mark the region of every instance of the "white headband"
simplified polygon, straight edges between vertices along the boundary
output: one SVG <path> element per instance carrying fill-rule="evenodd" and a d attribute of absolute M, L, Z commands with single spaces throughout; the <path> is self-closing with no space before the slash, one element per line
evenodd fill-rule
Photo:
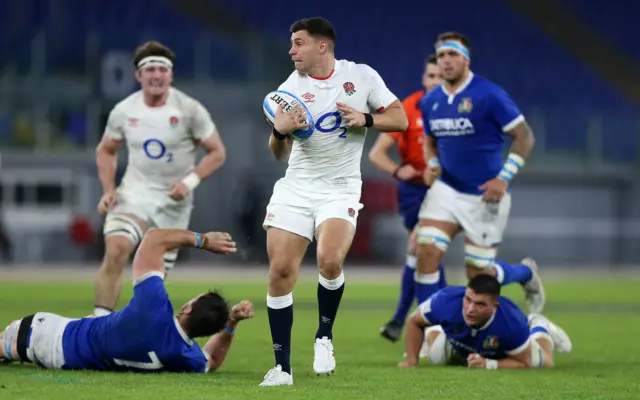
<path fill-rule="evenodd" d="M 145 67 L 152 66 L 163 66 L 172 69 L 173 65 L 172 61 L 166 57 L 160 56 L 149 56 L 142 59 L 137 65 L 138 69 L 141 69 Z"/>

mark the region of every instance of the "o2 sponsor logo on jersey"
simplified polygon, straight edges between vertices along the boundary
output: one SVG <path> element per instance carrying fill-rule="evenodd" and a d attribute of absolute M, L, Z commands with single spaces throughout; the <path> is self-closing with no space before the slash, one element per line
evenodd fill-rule
<path fill-rule="evenodd" d="M 347 135 L 347 127 L 341 127 L 342 119 L 341 115 L 338 111 L 326 113 L 321 116 L 316 120 L 315 129 L 316 130 L 323 133 L 332 133 L 338 131 L 341 133 L 337 136 L 342 139 L 346 139 Z M 324 122 L 329 127 L 324 127 L 322 126 Z M 333 124 L 329 123 L 331 118 L 333 118 Z"/>
<path fill-rule="evenodd" d="M 443 118 L 437 119 L 429 120 L 430 131 L 437 137 L 450 136 L 463 136 L 475 134 L 474 126 L 468 118 Z"/>
<path fill-rule="evenodd" d="M 172 153 L 168 151 L 166 145 L 159 139 L 152 138 L 146 140 L 143 144 L 143 151 L 147 157 L 153 160 L 164 160 L 168 163 L 172 162 Z"/>

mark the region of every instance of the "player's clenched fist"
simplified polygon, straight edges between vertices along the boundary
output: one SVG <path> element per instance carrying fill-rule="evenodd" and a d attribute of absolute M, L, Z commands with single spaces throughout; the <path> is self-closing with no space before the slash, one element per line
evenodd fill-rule
<path fill-rule="evenodd" d="M 433 158 L 427 161 L 427 168 L 424 173 L 423 177 L 424 181 L 427 186 L 431 186 L 441 175 L 442 171 L 440 164 L 437 158 Z"/>
<path fill-rule="evenodd" d="M 486 362 L 485 358 L 480 355 L 476 353 L 473 353 L 468 355 L 467 359 L 467 363 L 469 368 L 476 368 L 485 369 L 486 367 Z"/>
<path fill-rule="evenodd" d="M 98 212 L 102 215 L 106 214 L 116 203 L 116 195 L 114 191 L 110 191 L 103 194 L 98 204 L 97 208 Z"/>
<path fill-rule="evenodd" d="M 236 244 L 232 239 L 231 235 L 225 232 L 210 232 L 205 234 L 205 240 L 201 247 L 204 249 L 210 251 L 214 253 L 226 255 L 230 253 L 234 253 L 237 251 Z"/>
<path fill-rule="evenodd" d="M 312 125 L 306 122 L 306 112 L 300 104 L 296 104 L 289 112 L 285 113 L 284 110 L 284 105 L 282 105 L 276 109 L 274 120 L 274 129 L 281 134 L 288 135 L 300 129 L 304 129 Z"/>
<path fill-rule="evenodd" d="M 240 321 L 246 319 L 253 318 L 254 314 L 253 304 L 248 300 L 244 300 L 239 303 L 233 306 L 230 313 L 230 318 L 234 321 Z"/>
<path fill-rule="evenodd" d="M 336 105 L 342 116 L 342 118 L 346 123 L 346 127 L 361 127 L 365 126 L 366 120 L 364 114 L 354 108 L 343 103 L 338 102 Z"/>
<path fill-rule="evenodd" d="M 169 195 L 173 200 L 178 201 L 183 200 L 189 196 L 190 192 L 189 188 L 182 182 L 175 182 L 170 184 L 171 191 L 170 189 Z"/>
<path fill-rule="evenodd" d="M 504 195 L 507 189 L 507 182 L 499 178 L 494 178 L 479 187 L 480 190 L 484 190 L 483 199 L 488 202 L 499 202 Z"/>

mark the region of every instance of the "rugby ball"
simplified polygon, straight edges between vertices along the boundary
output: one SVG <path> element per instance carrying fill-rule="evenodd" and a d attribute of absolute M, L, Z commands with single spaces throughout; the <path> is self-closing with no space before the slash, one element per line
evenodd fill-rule
<path fill-rule="evenodd" d="M 311 124 L 306 128 L 298 130 L 292 133 L 292 138 L 296 140 L 304 140 L 309 138 L 313 133 L 315 129 L 314 126 L 315 125 L 312 114 L 306 105 L 295 95 L 289 92 L 281 90 L 277 90 L 268 93 L 263 102 L 263 111 L 265 116 L 272 126 L 273 126 L 275 118 L 275 111 L 280 105 L 284 104 L 284 112 L 286 113 L 290 111 L 295 105 L 300 104 L 304 109 L 306 116 L 302 122 Z"/>

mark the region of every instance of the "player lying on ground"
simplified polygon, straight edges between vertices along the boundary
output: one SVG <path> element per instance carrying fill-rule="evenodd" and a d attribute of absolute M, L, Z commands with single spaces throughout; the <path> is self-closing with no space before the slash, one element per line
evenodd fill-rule
<path fill-rule="evenodd" d="M 417 264 L 416 277 L 418 302 L 422 303 L 440 288 L 438 267 L 452 239 L 464 230 L 465 237 L 465 265 L 468 278 L 483 273 L 495 276 L 502 284 L 519 283 L 524 290 L 530 313 L 540 313 L 545 305 L 543 285 L 536 273 L 537 265 L 532 259 L 524 259 L 517 265 L 495 260 L 507 224 L 511 206 L 510 183 L 531 153 L 534 143 L 534 134 L 511 97 L 495 83 L 472 73 L 470 69 L 470 44 L 466 36 L 453 32 L 440 34 L 435 45 L 438 63 L 443 75 L 443 83 L 424 97 L 420 104 L 425 130 L 425 159 L 427 163 L 425 181 L 430 187 L 419 215 Z M 513 138 L 507 161 L 503 161 L 503 145 L 506 134 Z"/>
<path fill-rule="evenodd" d="M 528 318 L 511 300 L 500 295 L 501 285 L 495 278 L 483 273 L 471 279 L 466 287 L 456 286 L 442 289 L 421 304 L 407 322 L 406 335 L 406 360 L 399 363 L 399 367 L 413 367 L 418 365 L 419 354 L 428 357 L 431 364 L 442 365 L 466 365 L 472 368 L 500 369 L 554 367 L 554 350 L 563 353 L 571 352 L 572 342 L 562 329 L 540 314 L 530 314 Z"/>
<path fill-rule="evenodd" d="M 399 210 L 403 218 L 404 225 L 409 234 L 406 262 L 402 273 L 400 298 L 393 318 L 380 329 L 381 335 L 393 342 L 399 340 L 408 314 L 414 301 L 416 290 L 415 272 L 416 266 L 416 241 L 419 210 L 427 192 L 427 187 L 423 179 L 423 175 L 426 169 L 423 147 L 424 137 L 422 116 L 418 104 L 425 94 L 441 84 L 441 74 L 435 55 L 430 55 L 426 61 L 422 78 L 423 89 L 412 94 L 403 100 L 402 104 L 409 122 L 408 128 L 402 132 L 384 132 L 379 134 L 369 154 L 369 158 L 376 167 L 392 176 L 398 180 L 397 195 Z M 388 153 L 396 143 L 401 160 L 400 166 L 389 157 Z M 444 266 L 441 261 L 439 268 L 440 279 L 439 288 L 447 287 Z"/>
<path fill-rule="evenodd" d="M 172 86 L 173 78 L 174 52 L 158 42 L 147 42 L 137 48 L 133 60 L 141 89 L 118 103 L 110 113 L 103 137 L 96 150 L 97 169 L 103 192 L 98 207 L 99 214 L 106 215 L 103 229 L 105 244 L 104 259 L 95 283 L 94 316 L 102 316 L 112 312 L 119 297 L 123 269 L 148 227 L 188 229 L 196 187 L 224 163 L 226 155 L 225 147 L 208 111 L 196 100 Z M 116 188 L 116 159 L 124 140 L 128 146 L 128 164 L 120 185 Z M 163 256 L 166 269 L 172 268 L 178 256 L 178 248 Z M 196 166 L 196 155 L 200 146 L 207 153 Z"/>
<path fill-rule="evenodd" d="M 240 302 L 229 311 L 227 303 L 217 292 L 211 292 L 197 296 L 184 305 L 176 317 L 163 282 L 165 269 L 163 258 L 164 253 L 183 247 L 195 247 L 221 254 L 236 252 L 235 244 L 227 233 L 216 233 L 198 234 L 186 230 L 164 229 L 155 229 L 146 234 L 136 254 L 133 269 L 134 294 L 129 304 L 119 311 L 106 316 L 75 319 L 65 318 L 51 313 L 39 312 L 11 323 L 1 335 L 0 358 L 33 363 L 45 368 L 56 369 L 133 371 L 204 372 L 212 371 L 220 367 L 228 353 L 236 326 L 239 321 L 253 316 L 253 305 L 247 301 Z M 214 335 L 201 350 L 193 338 Z"/>
<path fill-rule="evenodd" d="M 300 122 L 303 111 L 299 105 L 285 114 L 280 108 L 276 112 L 273 130 L 270 134 L 269 146 L 276 159 L 289 162 L 285 176 L 276 182 L 263 225 L 267 230 L 267 249 L 270 263 L 267 304 L 275 361 L 274 365 L 265 376 L 261 386 L 293 385 L 290 358 L 291 333 L 293 324 L 293 290 L 302 260 L 311 241 L 316 237 L 319 280 L 317 291 L 319 318 L 315 337 L 313 369 L 318 374 L 330 374 L 336 366 L 332 341 L 332 330 L 344 290 L 343 264 L 355 235 L 358 212 L 361 208 L 361 158 L 367 130 L 370 126 L 380 131 L 402 131 L 407 129 L 407 118 L 399 100 L 386 86 L 379 74 L 369 66 L 335 58 L 335 31 L 329 22 L 321 18 L 312 18 L 299 20 L 291 26 L 291 48 L 289 52 L 296 69 L 279 88 L 306 100 L 315 122 L 315 133 L 304 141 L 292 141 L 291 133 L 309 125 Z"/>

